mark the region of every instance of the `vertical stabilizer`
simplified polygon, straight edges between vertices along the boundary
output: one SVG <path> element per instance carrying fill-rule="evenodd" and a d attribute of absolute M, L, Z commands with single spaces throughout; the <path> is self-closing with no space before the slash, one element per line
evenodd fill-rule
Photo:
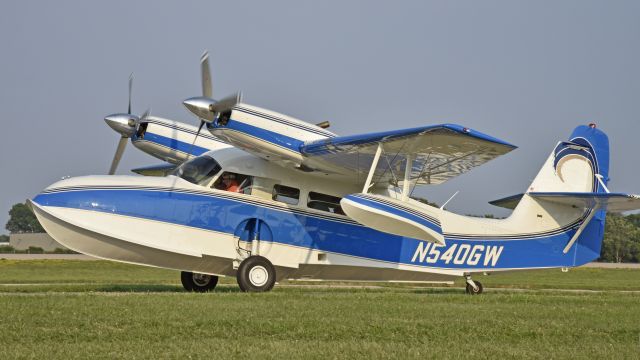
<path fill-rule="evenodd" d="M 609 160 L 609 143 L 607 135 L 593 125 L 577 127 L 567 141 L 561 141 L 555 147 L 528 189 L 526 193 L 556 193 L 560 194 L 583 193 L 603 193 L 608 192 L 606 185 L 608 180 Z M 570 223 L 575 219 L 583 219 L 575 224 L 575 231 L 582 227 L 581 231 L 574 245 L 570 247 L 569 253 L 574 254 L 574 264 L 578 265 L 597 259 L 600 255 L 601 245 L 604 233 L 606 210 L 599 208 L 584 209 L 533 198 L 525 194 L 514 210 L 512 217 L 528 223 L 537 217 L 540 221 L 553 222 L 560 224 Z M 584 220 L 589 222 L 583 225 Z"/>

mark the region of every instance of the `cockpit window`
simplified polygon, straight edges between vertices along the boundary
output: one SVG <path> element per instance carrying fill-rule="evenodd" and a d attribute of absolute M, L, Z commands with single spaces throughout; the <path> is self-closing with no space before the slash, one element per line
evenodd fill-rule
<path fill-rule="evenodd" d="M 199 185 L 207 185 L 211 178 L 217 174 L 221 170 L 221 166 L 211 156 L 200 156 L 185 162 L 175 169 L 172 174 L 192 183 Z"/>

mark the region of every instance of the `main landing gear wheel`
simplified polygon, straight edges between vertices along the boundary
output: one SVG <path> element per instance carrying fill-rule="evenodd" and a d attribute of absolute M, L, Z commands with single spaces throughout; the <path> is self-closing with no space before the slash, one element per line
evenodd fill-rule
<path fill-rule="evenodd" d="M 473 295 L 480 295 L 483 291 L 483 285 L 478 281 L 473 279 L 473 283 L 477 286 L 474 287 L 471 283 L 467 282 L 466 287 L 466 294 Z"/>
<path fill-rule="evenodd" d="M 275 269 L 269 260 L 261 256 L 251 256 L 242 261 L 237 271 L 237 281 L 241 290 L 245 292 L 265 292 L 271 290 L 275 283 Z"/>
<path fill-rule="evenodd" d="M 192 292 L 205 292 L 212 291 L 216 286 L 218 282 L 218 276 L 196 273 L 183 271 L 181 274 L 181 281 L 183 286 L 187 291 Z"/>

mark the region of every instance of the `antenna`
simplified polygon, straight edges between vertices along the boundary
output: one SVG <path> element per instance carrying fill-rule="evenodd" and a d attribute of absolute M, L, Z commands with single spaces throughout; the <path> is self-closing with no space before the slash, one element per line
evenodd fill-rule
<path fill-rule="evenodd" d="M 442 210 L 444 210 L 444 207 L 457 195 L 460 191 L 458 190 L 439 208 Z"/>

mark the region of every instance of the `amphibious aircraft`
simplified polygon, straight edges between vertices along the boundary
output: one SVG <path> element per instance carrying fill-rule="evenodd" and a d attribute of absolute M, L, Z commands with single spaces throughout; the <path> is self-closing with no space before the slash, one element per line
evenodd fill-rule
<path fill-rule="evenodd" d="M 514 210 L 506 219 L 487 219 L 460 215 L 411 199 L 414 187 L 440 184 L 515 149 L 515 145 L 469 128 L 453 124 L 430 125 L 408 129 L 340 137 L 325 129 L 282 114 L 245 104 L 237 94 L 218 101 L 212 99 L 210 78 L 203 69 L 203 96 L 187 99 L 183 104 L 201 120 L 196 139 L 205 125 L 213 140 L 225 143 L 218 148 L 198 154 L 187 145 L 169 141 L 166 149 L 182 152 L 185 160 L 167 176 L 87 176 L 61 180 L 42 191 L 29 203 L 46 231 L 55 239 L 71 249 L 104 259 L 180 270 L 183 286 L 190 291 L 214 290 L 219 276 L 235 276 L 242 291 L 269 291 L 280 279 L 391 281 L 425 281 L 465 277 L 467 294 L 481 294 L 483 286 L 472 275 L 516 270 L 579 266 L 599 257 L 606 211 L 617 212 L 640 208 L 640 196 L 608 192 L 609 144 L 607 136 L 593 124 L 577 127 L 567 140 L 559 141 L 525 193 L 493 202 Z M 148 128 L 143 140 L 138 137 L 140 122 L 133 119 L 136 130 L 129 133 L 133 141 L 153 141 Z"/>

